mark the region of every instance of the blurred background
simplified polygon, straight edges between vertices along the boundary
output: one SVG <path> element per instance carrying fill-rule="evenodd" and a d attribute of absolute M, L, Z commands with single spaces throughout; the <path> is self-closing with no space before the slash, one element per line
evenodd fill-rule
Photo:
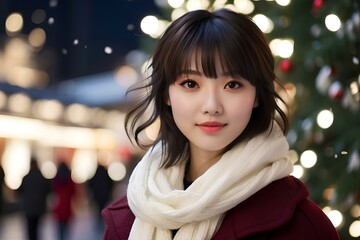
<path fill-rule="evenodd" d="M 31 0 L 0 0 L 0 162 L 3 170 L 2 197 L 2 213 L 0 223 L 0 239 L 26 239 L 26 219 L 22 205 L 25 196 L 21 193 L 23 179 L 29 172 L 31 158 L 36 158 L 42 175 L 53 184 L 61 162 L 69 166 L 76 193 L 71 201 L 72 211 L 66 239 L 101 239 L 103 225 L 99 222 L 96 195 L 107 195 L 104 188 L 95 193 L 94 176 L 100 175 L 101 186 L 109 185 L 109 196 L 103 201 L 110 202 L 124 193 L 129 175 L 143 153 L 129 143 L 123 128 L 123 122 L 127 107 L 136 99 L 125 96 L 126 88 L 145 78 L 145 70 L 157 40 L 169 23 L 188 11 L 198 9 L 213 9 L 227 7 L 250 16 L 266 35 L 275 58 L 277 75 L 286 84 L 285 98 L 290 107 L 288 114 L 291 119 L 291 128 L 287 136 L 291 147 L 295 168 L 293 175 L 301 179 L 309 186 L 311 198 L 315 200 L 329 217 L 343 239 L 360 239 L 360 67 L 360 4 L 358 0 L 312 0 L 308 1 L 280 0 L 267 1 L 263 0 L 121 0 L 117 1 L 83 0 Z M 58 201 L 53 190 L 47 197 L 47 207 L 39 226 L 41 236 L 45 239 L 56 239 L 56 215 L 52 210 Z M 155 126 L 146 131 L 147 137 L 152 139 L 157 130 Z M 97 174 L 99 166 L 105 169 L 106 174 Z"/>

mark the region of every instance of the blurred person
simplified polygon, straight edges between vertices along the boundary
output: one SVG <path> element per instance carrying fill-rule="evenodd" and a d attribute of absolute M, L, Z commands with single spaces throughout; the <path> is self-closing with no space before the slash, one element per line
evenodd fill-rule
<path fill-rule="evenodd" d="M 95 205 L 96 209 L 96 215 L 98 226 L 101 227 L 103 226 L 103 219 L 101 215 L 101 211 L 107 204 L 111 198 L 113 187 L 113 181 L 108 174 L 105 166 L 99 163 L 97 167 L 96 171 L 94 175 L 88 182 L 88 187 L 91 195 L 91 199 Z"/>
<path fill-rule="evenodd" d="M 37 158 L 32 157 L 30 163 L 30 167 L 29 174 L 25 175 L 19 188 L 18 191 L 20 194 L 22 205 L 22 209 L 25 215 L 26 220 L 27 224 L 27 235 L 30 240 L 35 240 L 39 239 L 39 224 L 41 219 L 44 215 L 47 209 L 47 198 L 51 190 L 51 182 L 43 176 L 38 166 Z"/>
<path fill-rule="evenodd" d="M 76 191 L 75 184 L 71 177 L 71 171 L 65 162 L 60 162 L 57 173 L 52 182 L 53 189 L 55 198 L 53 208 L 53 215 L 57 224 L 58 239 L 62 240 L 67 239 L 66 237 L 68 234 L 69 224 L 73 217 L 73 213 L 72 202 Z"/>

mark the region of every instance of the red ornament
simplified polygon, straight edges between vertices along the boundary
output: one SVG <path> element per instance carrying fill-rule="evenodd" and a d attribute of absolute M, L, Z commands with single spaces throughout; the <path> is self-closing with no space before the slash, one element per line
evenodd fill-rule
<path fill-rule="evenodd" d="M 341 99 L 342 98 L 344 93 L 343 88 L 340 82 L 338 81 L 336 81 L 332 83 L 329 87 L 328 94 L 330 98 L 334 100 L 339 99 Z"/>
<path fill-rule="evenodd" d="M 314 0 L 313 3 L 313 7 L 312 5 L 313 9 L 312 7 L 312 12 L 315 14 L 319 13 L 320 9 L 322 8 L 324 4 L 324 0 Z"/>
<path fill-rule="evenodd" d="M 318 9 L 322 8 L 323 4 L 324 4 L 324 0 L 314 0 L 313 3 L 313 7 L 314 9 Z"/>
<path fill-rule="evenodd" d="M 292 71 L 293 69 L 293 64 L 291 60 L 289 59 L 284 59 L 280 62 L 279 66 L 280 70 L 285 73 L 288 73 Z"/>

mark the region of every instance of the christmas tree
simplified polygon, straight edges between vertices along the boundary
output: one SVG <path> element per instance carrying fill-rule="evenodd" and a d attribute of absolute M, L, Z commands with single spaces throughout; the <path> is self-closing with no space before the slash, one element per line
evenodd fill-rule
<path fill-rule="evenodd" d="M 360 97 L 359 89 L 360 75 L 360 2 L 356 0 L 347 0 L 341 1 L 331 0 L 295 1 L 288 0 L 264 1 L 236 0 L 232 1 L 220 0 L 207 1 L 195 0 L 157 0 L 156 2 L 163 11 L 163 16 L 148 16 L 147 20 L 152 23 L 147 25 L 160 28 L 146 30 L 145 17 L 143 23 L 142 29 L 151 36 L 144 43 L 144 51 L 151 50 L 156 40 L 169 23 L 184 12 L 197 9 L 207 9 L 212 10 L 223 7 L 227 7 L 250 16 L 254 21 L 265 33 L 275 57 L 277 75 L 285 84 L 287 92 L 285 97 L 290 108 L 291 129 L 288 134 L 288 138 L 295 162 L 294 175 L 302 179 L 310 189 L 310 196 L 325 212 L 336 227 L 342 239 L 351 239 L 360 237 Z"/>

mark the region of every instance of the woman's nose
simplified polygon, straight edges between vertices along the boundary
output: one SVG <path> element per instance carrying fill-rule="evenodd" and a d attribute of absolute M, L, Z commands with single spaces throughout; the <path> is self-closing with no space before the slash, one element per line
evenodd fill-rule
<path fill-rule="evenodd" d="M 209 90 L 205 92 L 204 91 L 202 112 L 208 114 L 212 115 L 215 114 L 220 114 L 223 112 L 223 108 L 220 96 L 218 95 L 220 94 L 215 91 L 217 90 Z"/>

